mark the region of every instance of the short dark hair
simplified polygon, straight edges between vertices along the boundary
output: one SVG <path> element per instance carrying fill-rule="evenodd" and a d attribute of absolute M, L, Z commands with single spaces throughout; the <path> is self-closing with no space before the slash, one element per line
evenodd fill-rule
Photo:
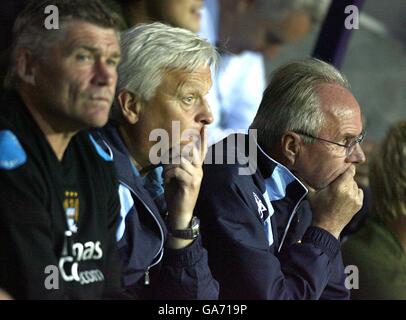
<path fill-rule="evenodd" d="M 101 27 L 117 29 L 117 21 L 111 14 L 106 6 L 99 0 L 39 0 L 31 0 L 24 9 L 18 16 L 15 23 L 13 31 L 13 36 L 18 36 L 21 31 L 27 26 L 27 24 L 43 27 L 43 25 L 45 14 L 45 8 L 51 5 L 58 7 L 60 22 L 67 19 L 71 20 L 76 19 L 91 23 Z"/>
<path fill-rule="evenodd" d="M 47 30 L 44 24 L 47 15 L 44 10 L 49 6 L 55 6 L 58 10 L 59 25 L 76 20 L 87 22 L 103 28 L 113 29 L 119 32 L 119 24 L 117 20 L 100 0 L 34 0 L 29 2 L 25 8 L 19 14 L 14 24 L 13 31 L 13 39 L 11 61 L 10 67 L 5 82 L 5 87 L 15 87 L 17 78 L 15 67 L 15 62 L 16 54 L 20 48 L 26 48 L 36 57 L 41 57 L 47 44 L 53 42 L 55 35 L 59 35 L 58 30 Z"/>

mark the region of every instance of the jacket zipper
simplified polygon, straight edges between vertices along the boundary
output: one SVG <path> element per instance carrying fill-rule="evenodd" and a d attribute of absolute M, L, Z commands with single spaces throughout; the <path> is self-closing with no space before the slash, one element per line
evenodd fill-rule
<path fill-rule="evenodd" d="M 162 260 L 163 254 L 164 234 L 162 228 L 154 214 L 153 214 L 151 210 L 132 188 L 125 183 L 119 180 L 119 183 L 126 187 L 131 192 L 138 198 L 153 218 L 159 228 L 161 236 L 161 243 L 160 248 L 154 258 L 154 259 L 159 255 L 161 256 L 152 264 L 147 268 L 144 274 L 145 275 L 144 280 L 144 284 L 149 286 L 150 282 L 149 270 L 156 265 Z"/>
<path fill-rule="evenodd" d="M 149 271 L 150 267 L 149 266 L 145 272 L 144 286 L 145 285 L 149 285 L 150 283 Z"/>
<path fill-rule="evenodd" d="M 149 285 L 150 281 L 149 270 L 156 265 L 162 260 L 164 248 L 163 250 L 164 241 L 165 237 L 164 238 L 164 233 L 161 226 L 159 222 L 151 210 L 136 192 L 129 186 L 125 183 L 119 179 L 119 183 L 126 187 L 131 192 L 138 198 L 153 218 L 156 223 L 157 224 L 160 231 L 161 237 L 161 241 L 160 248 L 158 252 L 154 257 L 154 260 L 160 253 L 160 257 L 154 263 L 149 266 L 145 272 L 144 283 L 145 285 Z M 101 139 L 104 144 L 108 149 L 110 155 L 113 160 L 113 152 L 106 141 L 101 137 Z"/>
<path fill-rule="evenodd" d="M 289 219 L 287 226 L 285 229 L 284 234 L 282 238 L 281 242 L 278 249 L 278 252 L 280 252 L 283 244 L 287 235 L 289 228 L 293 218 L 295 215 L 298 208 L 298 207 L 304 198 L 306 197 L 307 193 L 307 191 L 299 200 L 296 204 Z"/>
<path fill-rule="evenodd" d="M 304 188 L 305 192 L 303 195 L 296 204 L 293 210 L 286 227 L 278 249 L 279 253 L 281 249 L 286 237 L 292 220 L 295 215 L 299 205 L 300 205 L 301 201 L 305 198 L 308 192 L 308 190 L 300 180 L 293 175 L 294 179 Z M 267 153 L 260 147 L 255 138 L 254 138 L 257 145 L 260 151 L 269 159 L 274 163 L 284 168 L 288 171 L 289 171 L 286 167 L 273 159 L 267 155 Z"/>

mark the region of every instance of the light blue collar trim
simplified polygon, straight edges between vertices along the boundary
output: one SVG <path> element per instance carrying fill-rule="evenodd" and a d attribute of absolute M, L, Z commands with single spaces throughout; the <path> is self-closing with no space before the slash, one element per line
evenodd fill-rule
<path fill-rule="evenodd" d="M 286 189 L 287 185 L 288 185 L 294 181 L 297 181 L 304 189 L 306 194 L 308 193 L 308 189 L 304 185 L 296 176 L 291 173 L 289 169 L 272 158 L 263 150 L 257 142 L 255 138 L 253 138 L 258 148 L 265 156 L 269 161 L 273 162 L 276 165 L 270 178 L 265 179 L 266 188 L 268 192 L 269 200 L 274 201 L 284 198 L 286 195 Z"/>
<path fill-rule="evenodd" d="M 163 167 L 159 166 L 149 172 L 143 177 L 142 178 L 144 187 L 148 190 L 152 197 L 154 199 L 164 193 L 162 173 L 163 173 Z"/>
<path fill-rule="evenodd" d="M 109 152 L 108 154 L 106 151 L 103 150 L 103 149 L 95 140 L 91 133 L 89 133 L 89 137 L 97 152 L 100 157 L 104 160 L 109 162 L 113 161 L 113 154 L 111 148 L 103 141 Z"/>

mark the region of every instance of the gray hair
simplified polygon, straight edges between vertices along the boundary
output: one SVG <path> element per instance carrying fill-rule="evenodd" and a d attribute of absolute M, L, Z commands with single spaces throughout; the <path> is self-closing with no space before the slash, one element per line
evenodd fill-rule
<path fill-rule="evenodd" d="M 156 22 L 151 24 L 142 24 L 121 33 L 121 48 L 122 60 L 118 68 L 119 77 L 117 87 L 117 93 L 123 90 L 130 91 L 145 101 L 150 100 L 155 94 L 157 87 L 161 84 L 162 80 L 163 72 L 168 70 L 181 69 L 191 72 L 202 66 L 212 66 L 216 68 L 219 57 L 217 51 L 209 42 L 190 31 L 185 29 L 172 27 L 161 23 Z M 112 118 L 119 120 L 119 115 L 117 105 L 117 101 L 114 102 Z"/>
<path fill-rule="evenodd" d="M 271 81 L 264 93 L 259 109 L 251 126 L 252 129 L 257 129 L 258 140 L 261 145 L 267 149 L 279 144 L 286 131 L 299 131 L 311 135 L 317 136 L 325 121 L 323 112 L 320 108 L 320 103 L 317 90 L 317 86 L 325 83 L 336 84 L 349 89 L 349 84 L 345 77 L 336 69 L 327 63 L 317 59 L 308 59 L 289 62 L 275 70 Z M 303 137 L 305 143 L 312 143 L 314 139 Z"/>
<path fill-rule="evenodd" d="M 23 48 L 27 49 L 36 60 L 45 59 L 48 48 L 57 41 L 62 38 L 67 29 L 65 27 L 70 21 L 79 20 L 94 24 L 100 27 L 107 28 L 112 28 L 118 32 L 118 24 L 116 18 L 110 14 L 107 8 L 98 0 L 44 0 L 40 1 L 36 0 L 30 2 L 18 16 L 13 27 L 13 39 L 10 68 L 6 77 L 4 85 L 9 88 L 16 88 L 18 81 L 18 76 L 16 70 L 16 60 L 18 52 Z M 59 30 L 49 30 L 43 25 L 47 16 L 44 9 L 51 5 L 58 7 L 59 19 Z"/>

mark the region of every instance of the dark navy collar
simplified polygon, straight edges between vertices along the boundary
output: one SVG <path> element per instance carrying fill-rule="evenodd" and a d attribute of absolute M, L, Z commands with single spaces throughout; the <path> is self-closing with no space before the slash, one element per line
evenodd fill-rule
<path fill-rule="evenodd" d="M 156 215 L 160 215 L 158 209 L 151 196 L 145 188 L 141 176 L 137 175 L 131 162 L 129 153 L 119 133 L 118 128 L 114 123 L 108 123 L 104 128 L 93 131 L 93 134 L 98 144 L 107 152 L 112 156 L 117 174 L 119 182 L 131 188 L 133 192 L 144 201 L 149 208 L 153 210 Z"/>

